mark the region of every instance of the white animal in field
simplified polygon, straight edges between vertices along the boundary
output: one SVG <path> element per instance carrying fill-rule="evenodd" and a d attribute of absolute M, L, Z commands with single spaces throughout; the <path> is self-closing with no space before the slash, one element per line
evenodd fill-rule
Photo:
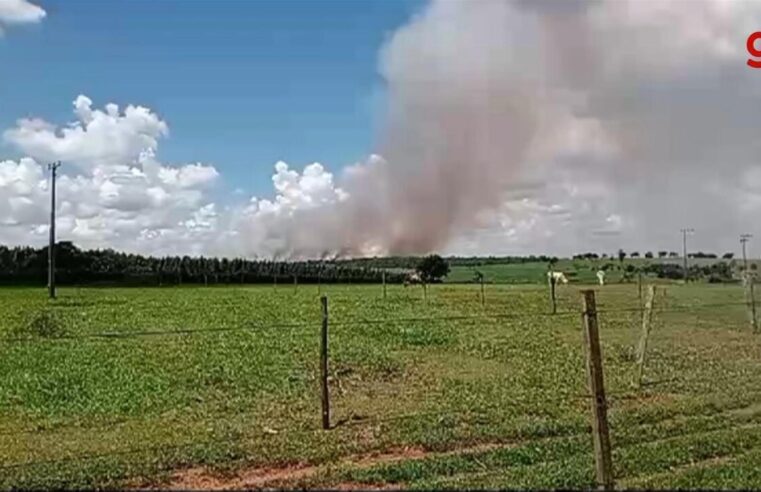
<path fill-rule="evenodd" d="M 596 273 L 597 278 L 599 283 L 599 285 L 605 285 L 605 276 L 606 274 L 604 270 L 598 270 Z"/>
<path fill-rule="evenodd" d="M 599 270 L 596 272 L 596 276 L 598 280 L 599 285 L 605 285 L 606 270 Z"/>
<path fill-rule="evenodd" d="M 417 272 L 412 272 L 407 275 L 404 281 L 404 286 L 406 287 L 411 284 L 420 284 L 422 283 L 422 279 L 419 273 Z"/>
<path fill-rule="evenodd" d="M 553 279 L 556 285 L 559 283 L 568 284 L 568 280 L 564 273 L 560 272 L 551 271 L 547 273 L 548 281 L 549 282 L 553 282 Z"/>

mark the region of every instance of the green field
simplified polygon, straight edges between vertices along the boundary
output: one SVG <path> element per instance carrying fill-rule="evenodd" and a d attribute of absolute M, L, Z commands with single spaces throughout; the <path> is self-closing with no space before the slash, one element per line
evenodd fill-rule
<path fill-rule="evenodd" d="M 452 283 L 473 282 L 476 270 L 483 274 L 485 282 L 490 283 L 524 284 L 529 283 L 545 283 L 547 279 L 548 264 L 544 262 L 531 262 L 519 263 L 512 263 L 488 264 L 476 267 L 456 265 L 452 266 L 446 281 Z M 606 280 L 610 282 L 618 282 L 623 272 L 618 268 L 620 264 L 617 259 L 587 260 L 579 260 L 561 259 L 553 266 L 556 271 L 564 272 L 569 278 L 576 282 L 589 283 L 597 283 L 596 273 L 602 266 L 607 264 L 615 267 L 607 272 Z M 660 260 L 636 260 L 626 259 L 623 266 L 631 264 L 637 266 L 644 265 L 648 261 L 656 262 Z"/>
<path fill-rule="evenodd" d="M 547 283 L 548 264 L 544 262 L 536 262 L 487 264 L 475 267 L 471 266 L 453 265 L 450 273 L 444 281 L 451 283 L 463 283 L 474 282 L 476 271 L 482 272 L 485 283 L 510 284 Z M 614 258 L 592 260 L 582 259 L 561 259 L 552 267 L 557 271 L 564 272 L 571 281 L 581 283 L 597 283 L 596 271 L 607 265 L 606 282 L 615 284 L 621 280 L 624 269 L 631 265 L 637 268 L 651 264 L 668 263 L 682 264 L 683 258 L 656 258 L 652 259 L 640 258 L 634 259 L 628 258 L 621 262 Z M 737 273 L 741 264 L 741 260 L 729 260 L 702 258 L 689 258 L 689 265 L 705 266 L 721 262 L 728 262 Z M 753 268 L 761 268 L 761 261 L 754 259 L 747 262 Z"/>
<path fill-rule="evenodd" d="M 62 288 L 57 301 L 47 302 L 42 289 L 0 288 L 0 487 L 173 486 L 390 486 L 410 488 L 576 488 L 593 486 L 594 479 L 578 285 L 559 286 L 559 314 L 550 316 L 546 286 L 487 285 L 484 307 L 476 285 L 428 285 L 427 302 L 420 287 L 390 286 L 384 302 L 380 286 L 322 286 L 329 299 L 331 385 L 334 429 L 320 430 L 319 362 L 320 306 L 316 286 L 113 289 Z M 636 284 L 616 284 L 597 289 L 617 486 L 625 487 L 761 488 L 761 335 L 753 335 L 748 325 L 741 287 L 732 285 L 670 285 L 656 297 L 656 313 L 643 389 L 631 388 L 640 318 Z"/>

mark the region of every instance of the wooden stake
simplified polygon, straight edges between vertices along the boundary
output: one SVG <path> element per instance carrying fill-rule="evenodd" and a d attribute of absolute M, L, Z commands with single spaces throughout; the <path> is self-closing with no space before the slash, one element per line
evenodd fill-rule
<path fill-rule="evenodd" d="M 746 299 L 748 312 L 749 322 L 752 332 L 755 333 L 758 331 L 758 327 L 757 322 L 754 289 L 754 281 L 753 276 L 746 272 Z"/>
<path fill-rule="evenodd" d="M 382 272 L 383 296 L 383 300 L 386 301 L 387 297 L 387 293 L 386 276 L 386 272 L 384 269 Z"/>
<path fill-rule="evenodd" d="M 482 306 L 485 306 L 485 299 L 484 282 L 484 278 L 482 274 L 479 278 L 480 280 L 480 284 L 481 302 Z"/>
<path fill-rule="evenodd" d="M 424 297 L 424 301 L 427 305 L 428 300 L 427 293 L 427 284 L 424 280 L 422 284 Z"/>
<path fill-rule="evenodd" d="M 607 417 L 607 405 L 604 386 L 603 368 L 596 309 L 595 294 L 593 290 L 582 291 L 583 299 L 583 327 L 587 356 L 587 367 L 589 387 L 592 398 L 592 434 L 594 447 L 596 480 L 599 488 L 606 490 L 612 490 L 614 486 L 613 471 L 610 440 Z"/>
<path fill-rule="evenodd" d="M 322 412 L 322 428 L 326 430 L 330 429 L 330 409 L 328 379 L 328 301 L 327 296 L 321 296 L 322 316 L 321 343 L 320 363 L 321 373 L 321 390 Z"/>
<path fill-rule="evenodd" d="M 641 387 L 647 349 L 648 341 L 652 326 L 653 307 L 655 298 L 656 287 L 652 285 L 648 289 L 647 298 L 642 316 L 642 331 L 637 352 L 637 362 L 636 379 L 633 385 L 638 389 Z"/>
<path fill-rule="evenodd" d="M 556 300 L 556 281 L 554 275 L 550 275 L 550 297 L 552 314 L 556 314 L 557 309 Z"/>

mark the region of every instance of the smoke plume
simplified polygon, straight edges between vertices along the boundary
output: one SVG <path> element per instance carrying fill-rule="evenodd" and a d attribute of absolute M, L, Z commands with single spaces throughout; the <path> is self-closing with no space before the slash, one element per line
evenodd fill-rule
<path fill-rule="evenodd" d="M 639 248 L 665 244 L 684 223 L 726 235 L 728 227 L 747 227 L 751 200 L 736 193 L 753 157 L 753 129 L 760 122 L 754 111 L 760 95 L 745 64 L 745 37 L 761 22 L 761 4 L 712 0 L 699 2 L 470 0 L 437 0 L 393 35 L 380 54 L 380 70 L 385 80 L 388 103 L 383 133 L 378 137 L 376 155 L 348 169 L 324 191 L 304 206 L 250 208 L 249 237 L 253 250 L 275 249 L 282 255 L 321 256 L 327 251 L 350 255 L 422 253 L 454 247 L 459 252 L 522 250 L 585 249 L 616 248 L 625 241 Z M 729 174 L 716 181 L 719 162 Z"/>

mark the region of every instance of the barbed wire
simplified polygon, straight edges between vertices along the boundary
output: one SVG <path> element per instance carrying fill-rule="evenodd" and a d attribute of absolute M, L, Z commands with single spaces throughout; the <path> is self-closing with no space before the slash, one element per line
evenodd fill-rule
<path fill-rule="evenodd" d="M 20 343 L 65 341 L 95 339 L 109 340 L 148 337 L 173 336 L 248 331 L 252 332 L 259 331 L 264 332 L 277 329 L 316 329 L 320 324 L 320 319 L 310 322 L 260 324 L 256 323 L 236 326 L 158 330 L 98 332 L 74 335 L 64 335 L 48 337 L 1 337 L 0 343 Z M 474 320 L 513 320 L 531 318 L 554 318 L 580 316 L 585 314 L 580 310 L 566 310 L 553 313 L 548 311 L 501 313 L 488 313 L 472 315 L 429 316 L 396 318 L 356 318 L 329 320 L 329 326 L 345 326 L 414 323 L 455 322 Z M 731 302 L 662 307 L 653 307 L 654 312 L 659 314 L 678 313 L 707 309 L 748 306 L 748 302 L 735 302 Z M 643 307 L 603 308 L 596 309 L 596 315 L 604 315 L 630 313 L 641 313 L 647 308 Z"/>

